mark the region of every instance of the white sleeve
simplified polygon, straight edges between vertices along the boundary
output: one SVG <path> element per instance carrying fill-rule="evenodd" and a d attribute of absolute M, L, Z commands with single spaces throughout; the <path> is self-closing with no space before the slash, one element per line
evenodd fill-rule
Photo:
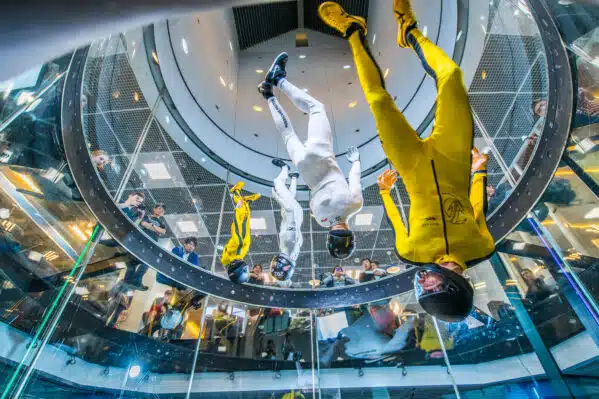
<path fill-rule="evenodd" d="M 363 201 L 361 182 L 361 166 L 360 161 L 357 161 L 352 164 L 349 174 L 348 180 L 350 196 L 351 204 L 355 206 L 352 207 L 353 212 L 351 213 L 356 213 L 361 209 Z"/>

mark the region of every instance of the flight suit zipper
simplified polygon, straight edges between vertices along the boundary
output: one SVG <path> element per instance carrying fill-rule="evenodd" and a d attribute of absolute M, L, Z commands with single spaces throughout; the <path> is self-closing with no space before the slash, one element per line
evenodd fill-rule
<path fill-rule="evenodd" d="M 447 234 L 446 221 L 444 212 L 443 201 L 441 194 L 436 172 L 435 165 L 433 160 L 431 160 L 431 164 L 435 182 L 436 187 L 439 200 L 439 203 L 441 211 L 443 229 L 446 251 L 447 256 L 449 253 L 449 244 Z"/>

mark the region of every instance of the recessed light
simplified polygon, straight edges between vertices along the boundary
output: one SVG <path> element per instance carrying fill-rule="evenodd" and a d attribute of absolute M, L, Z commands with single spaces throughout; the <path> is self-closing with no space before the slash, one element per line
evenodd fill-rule
<path fill-rule="evenodd" d="M 234 87 L 234 84 L 231 82 L 229 85 L 229 90 L 232 91 L 233 91 Z"/>
<path fill-rule="evenodd" d="M 599 218 L 599 207 L 595 207 L 589 212 L 585 214 L 584 219 L 594 219 Z"/>
<path fill-rule="evenodd" d="M 353 108 L 357 106 L 358 102 L 354 100 L 355 101 L 350 102 L 348 105 L 349 108 Z"/>
<path fill-rule="evenodd" d="M 168 125 L 169 123 L 170 125 L 170 118 L 167 114 L 165 117 L 165 120 Z"/>
<path fill-rule="evenodd" d="M 259 74 L 265 73 L 264 72 L 264 70 L 262 69 L 256 69 L 256 73 Z"/>
<path fill-rule="evenodd" d="M 423 28 L 422 33 L 424 37 L 427 37 L 428 29 L 429 28 L 425 25 Z"/>
<path fill-rule="evenodd" d="M 206 162 L 206 158 L 204 157 L 202 157 L 201 160 L 201 162 Z"/>
<path fill-rule="evenodd" d="M 159 64 L 159 61 L 156 53 L 154 49 L 152 52 L 152 57 L 155 63 L 158 64 Z"/>
<path fill-rule="evenodd" d="M 458 33 L 457 37 L 456 38 L 456 42 L 459 41 L 463 33 L 463 32 L 461 29 Z"/>
<path fill-rule="evenodd" d="M 480 17 L 480 20 L 484 20 L 485 18 L 484 14 L 483 16 L 482 14 Z"/>
<path fill-rule="evenodd" d="M 263 108 L 261 106 L 255 105 L 254 104 L 253 109 L 254 111 L 258 112 L 262 112 L 263 110 Z"/>
<path fill-rule="evenodd" d="M 306 55 L 304 54 L 300 54 L 299 57 L 301 59 L 305 59 L 306 57 Z"/>
<path fill-rule="evenodd" d="M 250 221 L 250 228 L 254 230 L 265 230 L 267 229 L 267 225 L 266 220 L 263 216 L 259 218 L 251 218 Z"/>
<path fill-rule="evenodd" d="M 372 43 L 374 44 L 376 40 L 376 34 L 374 34 L 373 37 Z"/>
<path fill-rule="evenodd" d="M 165 180 L 173 178 L 168 171 L 165 164 L 161 162 L 157 163 L 147 163 L 143 164 L 143 165 L 149 176 L 153 180 Z"/>
<path fill-rule="evenodd" d="M 130 367 L 128 374 L 130 378 L 135 378 L 139 376 L 141 371 L 141 369 L 139 365 L 134 365 Z"/>
<path fill-rule="evenodd" d="M 219 76 L 219 78 L 220 82 L 223 87 L 226 87 L 227 85 L 223 77 L 221 76 Z"/>
<path fill-rule="evenodd" d="M 308 88 L 304 88 L 302 89 L 304 92 L 308 92 L 310 90 Z"/>
<path fill-rule="evenodd" d="M 372 224 L 373 217 L 373 213 L 363 213 L 365 214 L 360 214 L 356 215 L 355 220 L 355 225 L 358 226 L 368 226 Z"/>
<path fill-rule="evenodd" d="M 189 233 L 198 232 L 198 229 L 196 223 L 192 221 L 179 221 L 178 220 L 177 225 L 179 229 L 182 233 Z"/>
<path fill-rule="evenodd" d="M 30 251 L 28 255 L 28 259 L 34 262 L 38 262 L 42 259 L 43 255 L 41 253 L 34 251 Z"/>
<path fill-rule="evenodd" d="M 390 68 L 386 68 L 385 72 L 384 73 L 384 78 L 385 80 L 388 76 L 390 72 Z"/>
<path fill-rule="evenodd" d="M 233 51 L 233 46 L 231 41 L 229 41 L 229 46 L 231 51 Z"/>
<path fill-rule="evenodd" d="M 181 41 L 182 47 L 185 54 L 188 54 L 188 46 L 185 38 L 182 38 Z"/>
<path fill-rule="evenodd" d="M 351 69 L 351 65 L 345 65 L 344 64 L 343 69 L 349 70 L 347 69 Z"/>

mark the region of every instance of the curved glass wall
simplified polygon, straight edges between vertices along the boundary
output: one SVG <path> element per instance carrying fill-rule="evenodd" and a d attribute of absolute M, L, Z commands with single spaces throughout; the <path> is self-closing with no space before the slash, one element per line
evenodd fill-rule
<path fill-rule="evenodd" d="M 599 218 L 593 161 L 594 43 L 597 7 L 577 2 L 547 1 L 570 55 L 576 96 L 570 143 L 555 176 L 528 217 L 497 245 L 497 254 L 466 272 L 476 292 L 475 311 L 463 323 L 443 323 L 424 313 L 410 289 L 376 301 L 343 308 L 277 308 L 249 305 L 202 293 L 143 264 L 104 231 L 82 198 L 65 158 L 62 140 L 61 101 L 64 82 L 73 62 L 71 53 L 0 85 L 0 232 L 2 239 L 0 282 L 0 346 L 2 398 L 34 397 L 274 398 L 429 397 L 593 397 L 597 389 L 595 364 L 599 358 L 599 318 L 595 272 L 599 230 L 592 220 Z M 168 252 L 183 245 L 186 238 L 196 237 L 197 261 L 188 257 L 189 267 L 200 267 L 225 277 L 219 254 L 230 235 L 233 211 L 227 188 L 237 181 L 227 172 L 224 179 L 201 164 L 213 161 L 189 156 L 186 146 L 169 132 L 175 119 L 162 95 L 147 100 L 134 64 L 141 51 L 130 32 L 93 42 L 87 55 L 80 104 L 90 158 L 96 163 L 103 184 L 117 204 L 126 200 L 130 193 L 142 192 L 146 214 L 158 203 L 165 204 L 164 234 L 152 235 Z M 541 38 L 526 1 L 495 1 L 478 22 L 469 21 L 469 29 L 481 29 L 485 40 L 469 86 L 476 127 L 475 144 L 488 147 L 492 157 L 488 195 L 491 208 L 499 209 L 527 170 L 528 162 L 542 138 L 549 71 Z M 384 216 L 376 186 L 365 188 L 364 224 L 354 226 L 360 237 L 355 257 L 343 264 L 345 275 L 360 284 L 406 271 L 407 266 L 396 257 L 391 227 Z M 310 217 L 306 198 L 303 231 L 305 239 L 292 287 L 319 290 L 333 264 L 325 251 L 322 228 Z M 263 285 L 276 284 L 266 271 L 278 247 L 279 206 L 266 195 L 252 207 L 256 222 L 249 262 L 264 265 Z M 410 206 L 402 185 L 392 195 L 397 205 L 406 213 Z M 380 273 L 363 271 L 362 257 L 378 261 Z M 232 71 L 222 79 L 232 80 Z"/>

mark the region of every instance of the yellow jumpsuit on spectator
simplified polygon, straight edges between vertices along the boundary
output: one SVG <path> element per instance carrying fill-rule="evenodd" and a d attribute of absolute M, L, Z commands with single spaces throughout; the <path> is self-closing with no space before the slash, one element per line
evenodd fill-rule
<path fill-rule="evenodd" d="M 407 41 L 420 58 L 427 73 L 436 80 L 438 93 L 434 128 L 430 137 L 422 140 L 405 118 L 384 86 L 384 79 L 378 66 L 363 41 L 363 34 L 359 31 L 354 32 L 348 37 L 361 85 L 375 119 L 382 146 L 390 162 L 402 178 L 410 199 L 409 230 L 404 224 L 388 190 L 381 192 L 385 208 L 396 234 L 396 247 L 399 257 L 413 264 L 455 262 L 465 269 L 469 265 L 488 257 L 494 252 L 494 241 L 486 226 L 486 170 L 475 174 L 471 186 L 470 174 L 473 139 L 473 124 L 467 92 L 464 86 L 461 69 L 443 51 L 427 39 L 416 27 L 407 33 Z"/>
<path fill-rule="evenodd" d="M 221 258 L 221 262 L 223 266 L 227 266 L 232 262 L 236 260 L 243 260 L 247 254 L 251 245 L 250 222 L 251 211 L 250 210 L 249 201 L 241 195 L 239 191 L 233 192 L 233 200 L 236 206 L 235 211 L 234 220 L 231 226 L 231 237 L 225 246 Z"/>

